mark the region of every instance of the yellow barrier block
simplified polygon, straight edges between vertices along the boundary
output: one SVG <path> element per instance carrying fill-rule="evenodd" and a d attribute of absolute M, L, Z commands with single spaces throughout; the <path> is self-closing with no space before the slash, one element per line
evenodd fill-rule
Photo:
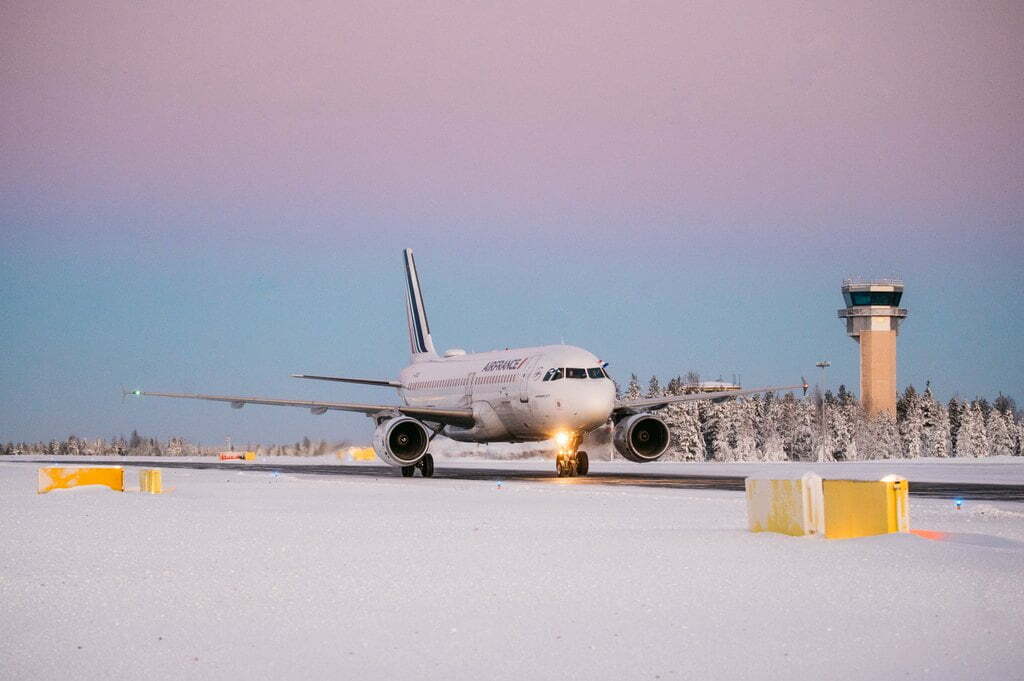
<path fill-rule="evenodd" d="M 88 485 L 104 485 L 116 491 L 124 491 L 124 470 L 120 467 L 67 468 L 63 467 L 47 467 L 38 469 L 38 485 L 37 492 L 40 494 L 48 492 L 54 489 L 64 489 Z"/>
<path fill-rule="evenodd" d="M 898 476 L 888 476 L 879 481 L 825 480 L 823 486 L 825 505 L 825 537 L 830 538 L 852 538 L 899 532 L 909 532 L 909 508 L 908 497 L 909 485 L 906 479 Z"/>
<path fill-rule="evenodd" d="M 807 473 L 799 479 L 770 479 L 746 478 L 745 484 L 749 530 L 753 532 L 773 532 L 796 536 L 820 534 L 824 531 L 824 518 L 821 477 L 813 473 Z"/>
<path fill-rule="evenodd" d="M 160 470 L 156 469 L 145 469 L 140 472 L 140 491 L 144 493 L 159 494 L 163 493 L 162 482 L 162 474 Z"/>
<path fill-rule="evenodd" d="M 256 455 L 254 451 L 246 451 L 243 457 L 245 461 L 255 461 L 256 457 Z"/>

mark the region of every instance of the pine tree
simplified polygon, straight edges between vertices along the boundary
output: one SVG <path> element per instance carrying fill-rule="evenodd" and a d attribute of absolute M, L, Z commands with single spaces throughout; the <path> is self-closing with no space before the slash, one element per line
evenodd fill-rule
<path fill-rule="evenodd" d="M 1010 422 L 1006 414 L 1001 412 L 997 409 L 993 409 L 990 413 L 986 424 L 991 456 L 1010 456 L 1014 453 L 1015 445 L 1011 430 L 1012 422 Z"/>
<path fill-rule="evenodd" d="M 930 388 L 930 381 L 922 396 L 921 404 L 923 417 L 922 444 L 922 455 L 929 457 L 949 457 L 950 445 L 950 426 L 948 413 L 941 403 L 936 400 Z"/>
<path fill-rule="evenodd" d="M 905 419 L 908 406 L 912 400 L 916 400 L 917 396 L 917 392 L 912 385 L 909 385 L 902 396 L 898 397 L 896 407 L 896 419 L 897 423 L 901 423 Z"/>
<path fill-rule="evenodd" d="M 950 450 L 955 456 L 959 456 L 957 443 L 959 434 L 962 424 L 962 417 L 965 405 L 955 396 L 948 401 L 947 412 L 950 431 Z"/>
<path fill-rule="evenodd" d="M 718 423 L 716 409 L 716 405 L 708 401 L 697 401 L 698 411 L 698 417 L 701 428 L 701 433 L 704 440 L 704 448 L 706 459 L 713 459 L 715 455 L 713 445 L 717 435 Z"/>
<path fill-rule="evenodd" d="M 718 461 L 736 461 L 735 453 L 736 433 L 735 415 L 729 408 L 730 402 L 722 402 L 713 405 L 712 411 L 713 419 L 716 423 L 715 434 L 712 446 L 713 458 Z"/>
<path fill-rule="evenodd" d="M 796 420 L 789 444 L 789 454 L 791 459 L 796 460 L 809 461 L 815 458 L 815 446 L 816 442 L 814 417 L 815 407 L 812 401 L 807 399 L 796 402 Z"/>
<path fill-rule="evenodd" d="M 778 421 L 778 433 L 783 443 L 787 460 L 799 460 L 794 446 L 796 436 L 798 420 L 798 403 L 792 393 L 787 393 L 779 402 Z"/>
<path fill-rule="evenodd" d="M 635 400 L 641 398 L 641 389 L 636 373 L 630 375 L 631 376 L 627 386 L 624 398 L 626 400 Z"/>
<path fill-rule="evenodd" d="M 657 376 L 652 375 L 648 384 L 648 389 L 645 397 L 650 398 L 654 398 L 662 396 L 662 390 Z"/>
<path fill-rule="evenodd" d="M 855 429 L 856 407 L 850 404 L 845 404 L 841 395 L 835 403 L 827 408 L 827 422 L 829 426 L 833 460 L 853 460 L 856 456 L 854 442 Z M 855 452 L 850 452 L 852 446 Z"/>
<path fill-rule="evenodd" d="M 993 408 L 997 411 L 1004 415 L 1010 415 L 1012 419 L 1015 415 L 1017 410 L 1016 407 L 1015 400 L 1009 396 L 1005 396 L 1000 392 L 997 398 L 993 402 Z"/>
<path fill-rule="evenodd" d="M 878 443 L 877 448 L 878 458 L 882 458 L 886 459 L 897 458 L 901 455 L 902 445 L 898 426 L 894 417 L 889 412 L 884 412 L 876 418 L 877 430 L 875 434 Z"/>
<path fill-rule="evenodd" d="M 671 437 L 670 451 L 668 457 L 673 460 L 698 461 L 704 461 L 706 449 L 700 426 L 697 403 L 690 402 L 673 404 L 665 408 L 661 413 L 670 429 Z"/>
<path fill-rule="evenodd" d="M 903 414 L 899 426 L 900 435 L 902 446 L 902 455 L 907 458 L 920 458 L 922 451 L 922 436 L 924 425 L 924 417 L 920 398 L 912 385 L 908 386 L 903 397 Z"/>
<path fill-rule="evenodd" d="M 787 460 L 782 434 L 780 434 L 782 409 L 781 403 L 772 393 L 768 393 L 761 399 L 752 401 L 755 406 L 755 421 L 757 442 L 761 460 L 768 462 L 778 462 Z"/>
<path fill-rule="evenodd" d="M 980 403 L 976 400 L 963 410 L 960 417 L 961 423 L 956 442 L 956 455 L 962 457 L 986 457 L 989 453 L 988 441 L 984 418 Z"/>
<path fill-rule="evenodd" d="M 758 458 L 755 421 L 755 405 L 744 399 L 730 401 L 734 415 L 733 420 L 735 424 L 735 443 L 733 455 L 737 461 L 756 461 Z"/>

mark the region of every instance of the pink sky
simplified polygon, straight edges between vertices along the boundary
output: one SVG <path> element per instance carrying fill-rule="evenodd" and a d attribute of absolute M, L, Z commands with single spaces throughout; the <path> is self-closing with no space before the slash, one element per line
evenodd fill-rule
<path fill-rule="evenodd" d="M 455 215 L 517 210 L 528 220 L 554 220 L 568 214 L 654 222 L 680 215 L 741 221 L 764 215 L 808 217 L 868 208 L 923 220 L 936 203 L 950 211 L 966 205 L 1020 209 L 1024 128 L 1024 12 L 1018 3 L 719 3 L 415 3 L 355 2 L 44 3 L 4 3 L 2 29 L 2 182 L 21 194 L 111 200 L 309 201 L 399 207 L 411 214 Z"/>

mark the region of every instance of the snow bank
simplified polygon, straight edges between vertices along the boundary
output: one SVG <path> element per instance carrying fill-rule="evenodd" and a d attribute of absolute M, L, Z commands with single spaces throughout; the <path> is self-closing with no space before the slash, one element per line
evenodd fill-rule
<path fill-rule="evenodd" d="M 0 465 L 0 604 L 0 652 L 5 678 L 60 679 L 339 679 L 466 679 L 781 678 L 794 679 L 1015 678 L 1024 664 L 1024 594 L 1020 580 L 1024 518 L 1020 504 L 968 503 L 958 512 L 950 502 L 914 499 L 911 510 L 912 527 L 1001 539 L 999 546 L 894 535 L 842 542 L 746 532 L 744 495 L 728 492 L 578 485 L 568 478 L 544 484 L 359 477 L 277 475 L 239 470 L 165 470 L 166 494 L 35 494 L 35 465 Z"/>

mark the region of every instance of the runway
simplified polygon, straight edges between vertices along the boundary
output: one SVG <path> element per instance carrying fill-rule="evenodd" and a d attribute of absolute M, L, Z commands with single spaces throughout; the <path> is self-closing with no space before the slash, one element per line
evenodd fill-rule
<path fill-rule="evenodd" d="M 711 476 L 682 474 L 639 470 L 634 473 L 592 471 L 585 477 L 559 478 L 554 471 L 520 470 L 509 468 L 445 467 L 442 461 L 435 466 L 434 479 L 529 482 L 541 484 L 580 485 L 618 485 L 686 489 L 705 489 L 735 491 L 744 491 L 744 476 Z M 226 462 L 214 461 L 177 461 L 163 456 L 149 461 L 110 459 L 57 457 L 50 459 L 19 460 L 33 463 L 114 465 L 153 468 L 217 469 L 244 472 L 275 472 L 296 475 L 332 475 L 397 478 L 401 476 L 398 469 L 383 465 L 357 464 L 341 464 L 323 465 Z M 1024 485 L 1007 484 L 935 482 L 910 480 L 910 496 L 932 498 L 1024 502 Z M 421 479 L 418 473 L 414 480 L 430 485 L 430 480 Z"/>

